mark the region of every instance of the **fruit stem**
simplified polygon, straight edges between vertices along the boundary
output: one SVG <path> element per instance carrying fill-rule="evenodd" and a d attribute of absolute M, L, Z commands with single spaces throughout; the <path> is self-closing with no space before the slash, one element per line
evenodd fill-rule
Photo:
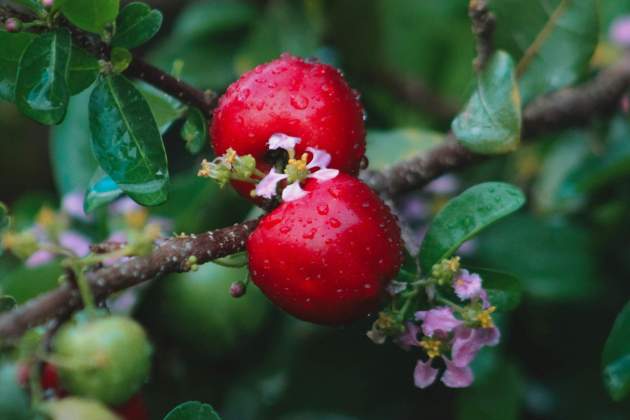
<path fill-rule="evenodd" d="M 71 266 L 75 274 L 76 280 L 83 303 L 86 310 L 90 316 L 95 315 L 95 307 L 94 298 L 90 287 L 84 272 L 84 266 L 81 264 L 76 264 L 76 263 Z"/>

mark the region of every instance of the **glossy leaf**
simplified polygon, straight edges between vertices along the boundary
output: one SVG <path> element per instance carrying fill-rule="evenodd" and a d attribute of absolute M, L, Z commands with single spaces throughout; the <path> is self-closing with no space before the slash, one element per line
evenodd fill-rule
<path fill-rule="evenodd" d="M 99 164 L 118 186 L 137 202 L 144 205 L 156 205 L 166 200 L 166 187 L 169 178 L 166 154 L 157 124 L 145 99 L 135 86 L 122 75 L 105 76 L 98 82 L 91 95 L 89 107 L 93 151 Z"/>
<path fill-rule="evenodd" d="M 91 91 L 88 90 L 70 99 L 67 116 L 62 123 L 53 128 L 51 135 L 50 150 L 50 157 L 57 190 L 62 196 L 72 192 L 84 192 L 96 168 L 97 164 L 92 152 L 91 145 L 88 112 L 89 99 Z"/>
<path fill-rule="evenodd" d="M 519 209 L 525 202 L 525 197 L 519 189 L 509 184 L 494 182 L 489 182 L 473 186 L 448 202 L 435 217 L 429 227 L 421 247 L 419 256 L 421 267 L 424 273 L 429 273 L 433 265 L 443 259 L 451 256 L 462 243 L 474 236 L 487 226 Z"/>
<path fill-rule="evenodd" d="M 210 405 L 195 401 L 189 401 L 178 405 L 164 417 L 164 420 L 221 420 L 221 418 L 215 410 Z"/>
<path fill-rule="evenodd" d="M 137 83 L 136 86 L 147 101 L 155 119 L 161 134 L 166 133 L 173 123 L 185 113 L 186 109 L 180 102 L 156 88 L 145 83 Z"/>
<path fill-rule="evenodd" d="M 61 122 L 65 115 L 70 95 L 67 82 L 70 59 L 71 43 L 70 34 L 67 29 L 61 28 L 53 32 L 44 33 L 31 42 L 22 56 L 19 64 L 15 94 L 15 100 L 18 107 L 25 115 L 43 124 L 52 125 Z"/>
<path fill-rule="evenodd" d="M 111 51 L 110 59 L 112 64 L 113 70 L 116 73 L 122 73 L 128 68 L 132 61 L 133 57 L 130 51 L 126 48 L 114 47 Z"/>
<path fill-rule="evenodd" d="M 518 277 L 526 294 L 540 302 L 581 302 L 587 299 L 593 300 L 601 290 L 601 281 L 595 274 L 595 247 L 589 230 L 565 221 L 536 218 L 526 214 L 517 214 L 493 226 L 477 239 L 476 263 L 512 273 Z"/>
<path fill-rule="evenodd" d="M 15 96 L 15 88 L 18 70 L 18 64 L 23 53 L 36 36 L 36 35 L 27 32 L 9 33 L 4 31 L 0 31 L 0 45 L 2 45 L 0 52 L 0 98 L 13 103 Z"/>
<path fill-rule="evenodd" d="M 618 316 L 609 335 L 604 348 L 602 359 L 603 376 L 604 382 L 609 393 L 615 401 L 619 401 L 627 397 L 630 393 L 630 302 L 628 302 Z"/>
<path fill-rule="evenodd" d="M 500 25 L 497 25 L 497 46 L 506 49 L 514 57 L 520 59 L 516 72 L 519 79 L 524 103 L 541 94 L 561 88 L 576 82 L 585 71 L 597 44 L 599 33 L 597 0 L 536 0 L 532 1 L 512 0 L 493 0 L 491 5 Z"/>
<path fill-rule="evenodd" d="M 522 294 L 522 287 L 518 278 L 509 273 L 490 269 L 471 267 L 466 267 L 472 272 L 479 274 L 482 279 L 483 288 L 487 291 L 488 297 L 492 305 L 496 306 L 498 312 L 514 310 L 520 303 Z"/>
<path fill-rule="evenodd" d="M 134 48 L 145 43 L 155 36 L 161 27 L 163 18 L 162 14 L 159 10 L 153 9 L 147 4 L 140 2 L 133 2 L 124 7 L 117 18 L 116 31 L 115 35 L 112 40 L 112 45 L 116 47 Z"/>
<path fill-rule="evenodd" d="M 515 149 L 520 141 L 521 125 L 521 104 L 520 95 L 514 72 L 514 64 L 511 57 L 503 51 L 497 51 L 485 68 L 478 76 L 476 89 L 463 111 L 456 117 L 452 124 L 453 131 L 458 140 L 468 149 L 474 152 L 484 154 L 493 154 L 509 152 Z"/>
<path fill-rule="evenodd" d="M 102 169 L 98 168 L 92 178 L 85 193 L 84 202 L 84 211 L 87 213 L 91 212 L 96 209 L 106 205 L 114 201 L 124 193 L 113 180 L 111 177 L 104 173 Z"/>
<path fill-rule="evenodd" d="M 443 140 L 444 136 L 438 133 L 414 128 L 402 128 L 388 131 L 370 130 L 367 137 L 367 149 L 366 153 L 369 163 L 369 169 L 377 170 L 381 170 L 395 162 L 409 158 L 430 150 L 440 144 Z"/>
<path fill-rule="evenodd" d="M 95 81 L 100 69 L 99 62 L 95 57 L 79 47 L 73 46 L 71 54 L 67 84 L 71 95 L 75 95 L 86 89 Z"/>
<path fill-rule="evenodd" d="M 74 25 L 84 30 L 95 33 L 102 33 L 108 24 L 115 22 L 119 9 L 119 0 L 65 0 L 61 10 L 65 17 Z"/>
<path fill-rule="evenodd" d="M 188 117 L 181 130 L 181 135 L 186 144 L 186 148 L 190 153 L 195 154 L 199 153 L 203 148 L 206 143 L 207 135 L 207 122 L 202 113 L 194 107 L 189 113 Z"/>

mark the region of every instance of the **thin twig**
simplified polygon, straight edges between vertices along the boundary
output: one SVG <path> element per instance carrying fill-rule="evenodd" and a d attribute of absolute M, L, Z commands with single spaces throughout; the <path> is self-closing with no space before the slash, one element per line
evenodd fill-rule
<path fill-rule="evenodd" d="M 493 36 L 495 28 L 496 19 L 489 9 L 486 0 L 470 0 L 469 7 L 469 16 L 471 20 L 472 31 L 476 38 L 476 45 L 477 55 L 473 64 L 476 70 L 479 71 L 483 69 L 491 56 L 494 49 Z"/>

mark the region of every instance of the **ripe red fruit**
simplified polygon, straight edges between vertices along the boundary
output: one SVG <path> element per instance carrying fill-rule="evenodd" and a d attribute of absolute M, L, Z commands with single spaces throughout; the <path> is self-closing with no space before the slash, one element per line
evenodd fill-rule
<path fill-rule="evenodd" d="M 303 187 L 310 195 L 300 199 L 284 203 L 264 217 L 248 240 L 249 264 L 252 280 L 270 300 L 291 314 L 304 320 L 324 324 L 342 324 L 361 317 L 376 309 L 386 286 L 397 273 L 402 262 L 402 244 L 399 226 L 388 208 L 367 185 L 349 175 L 339 174 L 335 179 L 321 182 L 310 178 Z"/>
<path fill-rule="evenodd" d="M 214 150 L 217 155 L 223 155 L 228 148 L 232 148 L 240 155 L 252 154 L 256 160 L 259 169 L 266 173 L 271 167 L 264 162 L 268 139 L 277 132 L 302 139 L 295 149 L 298 157 L 309 147 L 326 150 L 332 156 L 331 167 L 353 175 L 358 173 L 361 160 L 365 152 L 365 131 L 362 107 L 355 92 L 350 88 L 339 71 L 328 65 L 283 54 L 279 59 L 259 66 L 244 75 L 229 87 L 226 93 L 221 98 L 215 111 L 210 130 Z M 234 181 L 234 186 L 247 198 L 252 185 Z"/>

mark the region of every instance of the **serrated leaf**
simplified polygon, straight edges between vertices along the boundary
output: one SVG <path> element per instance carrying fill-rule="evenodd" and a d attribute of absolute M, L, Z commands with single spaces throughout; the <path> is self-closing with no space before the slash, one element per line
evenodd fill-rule
<path fill-rule="evenodd" d="M 72 192 L 84 192 L 96 168 L 97 164 L 91 149 L 88 107 L 91 91 L 88 90 L 70 99 L 67 116 L 62 123 L 52 129 L 50 148 L 50 157 L 56 186 L 58 191 L 62 196 Z"/>
<path fill-rule="evenodd" d="M 463 111 L 455 118 L 452 124 L 453 131 L 458 140 L 468 149 L 476 153 L 487 154 L 495 154 L 508 152 L 514 150 L 520 141 L 521 127 L 521 103 L 519 90 L 514 71 L 514 64 L 511 57 L 503 51 L 497 51 L 482 72 L 478 76 L 476 89 Z"/>
<path fill-rule="evenodd" d="M 96 58 L 79 47 L 73 46 L 71 53 L 67 83 L 71 95 L 76 95 L 86 89 L 95 81 L 100 69 L 99 63 Z"/>
<path fill-rule="evenodd" d="M 181 135 L 186 144 L 186 149 L 192 154 L 196 154 L 200 152 L 206 143 L 207 135 L 207 122 L 202 113 L 198 109 L 194 108 L 190 110 L 190 111 L 181 131 Z"/>
<path fill-rule="evenodd" d="M 150 206 L 159 204 L 165 201 L 167 197 L 166 188 L 169 178 L 166 153 L 157 125 L 147 101 L 133 84 L 122 75 L 105 76 L 98 82 L 91 95 L 89 107 L 92 145 L 96 159 L 101 167 L 123 191 L 140 204 Z"/>
<path fill-rule="evenodd" d="M 123 192 L 113 180 L 111 177 L 104 173 L 104 171 L 99 167 L 94 174 L 86 191 L 84 199 L 84 211 L 87 213 L 91 212 L 96 209 L 109 204 L 115 200 L 123 194 Z"/>
<path fill-rule="evenodd" d="M 474 236 L 487 226 L 519 209 L 525 202 L 525 198 L 522 192 L 516 187 L 509 184 L 496 182 L 488 182 L 473 186 L 448 202 L 435 217 L 431 223 L 422 244 L 419 256 L 423 273 L 429 273 L 433 265 L 443 259 L 451 256 L 461 244 Z"/>
<path fill-rule="evenodd" d="M 615 321 L 604 347 L 602 358 L 603 380 L 610 395 L 615 401 L 619 401 L 627 397 L 630 393 L 630 302 L 628 302 L 622 310 Z"/>
<path fill-rule="evenodd" d="M 104 31 L 107 26 L 115 21 L 119 10 L 119 0 L 65 0 L 61 10 L 64 15 L 71 23 L 80 28 L 87 31 L 99 34 Z"/>
<path fill-rule="evenodd" d="M 55 31 L 45 33 L 34 39 L 26 49 L 19 62 L 15 95 L 15 100 L 18 107 L 25 115 L 43 124 L 52 125 L 61 122 L 65 115 L 70 95 L 67 82 L 70 59 L 71 40 L 69 31 L 64 28 L 60 28 Z"/>
<path fill-rule="evenodd" d="M 524 105 L 536 96 L 561 88 L 576 82 L 587 69 L 588 64 L 597 44 L 599 32 L 597 0 L 537 0 L 533 1 L 511 0 L 492 0 L 491 7 L 496 15 L 498 23 L 496 37 L 498 47 L 506 49 L 514 57 L 520 57 L 516 72 L 520 81 L 521 93 Z"/>
<path fill-rule="evenodd" d="M 369 163 L 369 169 L 377 170 L 381 170 L 394 163 L 417 155 L 420 153 L 426 152 L 439 145 L 443 141 L 444 135 L 435 132 L 413 128 L 401 128 L 387 131 L 375 130 L 369 130 L 367 138 L 367 145 L 366 153 Z"/>
<path fill-rule="evenodd" d="M 13 102 L 15 98 L 15 87 L 17 78 L 18 66 L 19 61 L 27 47 L 37 35 L 27 32 L 9 33 L 4 31 L 0 31 L 0 45 L 2 45 L 2 49 L 0 52 L 0 99 Z"/>
<path fill-rule="evenodd" d="M 164 420 L 221 420 L 221 418 L 215 410 L 210 405 L 195 401 L 189 401 L 178 405 L 164 417 Z"/>
<path fill-rule="evenodd" d="M 122 9 L 117 19 L 117 24 L 116 33 L 112 40 L 112 45 L 117 47 L 134 48 L 145 43 L 155 36 L 159 30 L 162 24 L 163 18 L 162 14 L 159 10 L 153 9 L 147 4 L 140 2 L 132 2 Z"/>

